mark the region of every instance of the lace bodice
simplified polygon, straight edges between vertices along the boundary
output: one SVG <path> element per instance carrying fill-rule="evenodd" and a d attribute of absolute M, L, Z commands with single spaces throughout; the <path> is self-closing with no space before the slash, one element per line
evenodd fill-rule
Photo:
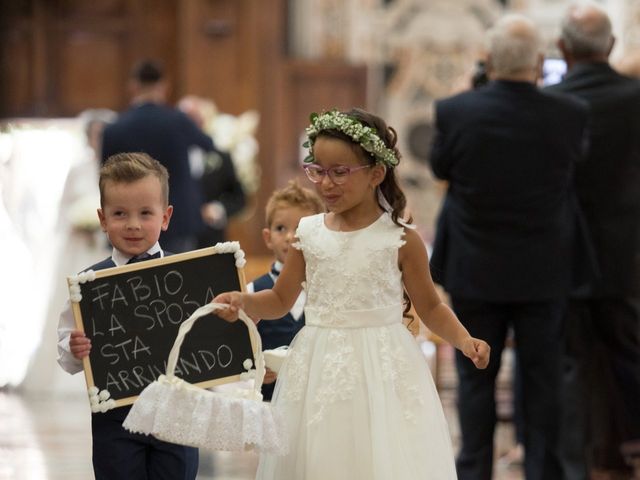
<path fill-rule="evenodd" d="M 351 313 L 356 311 L 381 309 L 400 305 L 402 301 L 402 292 L 401 273 L 398 266 L 398 248 L 404 244 L 403 236 L 404 230 L 393 223 L 389 215 L 384 213 L 372 224 L 362 229 L 351 232 L 332 231 L 324 225 L 324 213 L 304 218 L 300 222 L 297 232 L 298 242 L 293 246 L 302 250 L 306 264 L 306 284 L 307 302 L 305 310 L 319 316 L 322 322 L 333 324 L 348 320 Z"/>

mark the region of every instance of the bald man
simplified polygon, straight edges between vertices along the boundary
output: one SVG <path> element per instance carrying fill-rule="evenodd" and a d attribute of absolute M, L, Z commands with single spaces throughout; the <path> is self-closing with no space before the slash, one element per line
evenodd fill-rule
<path fill-rule="evenodd" d="M 470 331 L 489 342 L 494 353 L 487 370 L 480 372 L 461 356 L 455 358 L 459 379 L 458 405 L 462 442 L 456 464 L 459 480 L 491 480 L 493 466 L 493 438 L 496 420 L 495 401 L 495 382 L 508 330 L 513 328 L 522 379 L 525 464 L 526 480 L 554 480 L 562 478 L 557 446 L 560 402 L 562 335 L 566 301 L 571 287 L 578 218 L 572 189 L 574 165 L 582 158 L 587 115 L 586 106 L 573 99 L 541 92 L 536 86 L 542 60 L 540 39 L 535 25 L 523 16 L 511 15 L 500 20 L 487 34 L 489 81 L 488 85 L 436 102 L 436 134 L 430 159 L 435 176 L 450 182 L 439 218 L 431 265 L 433 276 L 450 294 L 453 306 L 461 321 Z"/>
<path fill-rule="evenodd" d="M 568 478 L 580 480 L 588 478 L 587 465 L 610 472 L 606 478 L 631 478 L 619 450 L 622 444 L 635 441 L 640 447 L 640 82 L 621 75 L 610 67 L 608 58 L 614 44 L 610 19 L 602 8 L 592 2 L 570 6 L 562 21 L 562 32 L 557 44 L 568 64 L 568 73 L 560 84 L 550 87 L 552 91 L 567 93 L 586 101 L 590 107 L 590 151 L 586 160 L 576 167 L 576 188 L 594 244 L 601 274 L 593 289 L 574 296 L 568 321 L 569 339 L 566 370 L 567 402 L 579 407 L 566 420 Z"/>

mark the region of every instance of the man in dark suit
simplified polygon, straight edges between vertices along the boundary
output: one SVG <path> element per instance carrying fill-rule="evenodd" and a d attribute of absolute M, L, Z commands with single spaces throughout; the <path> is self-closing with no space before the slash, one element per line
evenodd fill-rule
<path fill-rule="evenodd" d="M 434 277 L 450 293 L 453 309 L 472 335 L 486 339 L 494 353 L 487 369 L 480 371 L 458 354 L 456 360 L 459 380 L 458 403 L 462 442 L 456 464 L 459 480 L 488 480 L 492 479 L 493 437 L 496 420 L 495 401 L 495 382 L 508 329 L 513 328 L 522 376 L 525 461 L 526 480 L 552 480 L 562 478 L 557 449 L 560 400 L 559 396 L 563 321 L 567 296 L 572 284 L 572 261 L 578 221 L 576 203 L 572 189 L 574 164 L 583 156 L 583 139 L 587 118 L 586 108 L 581 102 L 540 92 L 536 86 L 542 60 L 540 37 L 533 23 L 520 15 L 509 15 L 498 21 L 488 34 L 488 73 L 491 80 L 486 86 L 436 102 L 436 133 L 430 160 L 435 176 L 450 182 L 439 219 L 431 264 Z"/>
<path fill-rule="evenodd" d="M 568 348 L 565 378 L 569 401 L 578 407 L 566 421 L 569 479 L 588 479 L 587 467 L 624 472 L 625 466 L 620 451 L 621 443 L 635 441 L 640 443 L 640 82 L 619 74 L 610 67 L 608 58 L 614 43 L 610 21 L 605 11 L 593 4 L 570 7 L 562 22 L 562 32 L 558 45 L 567 63 L 568 73 L 562 82 L 549 88 L 554 91 L 568 93 L 586 101 L 590 107 L 590 151 L 585 161 L 577 166 L 576 175 L 577 192 L 594 244 L 601 274 L 592 291 L 573 296 L 568 320 Z"/>
<path fill-rule="evenodd" d="M 192 174 L 200 183 L 204 202 L 201 207 L 201 214 L 204 226 L 197 236 L 197 248 L 204 248 L 226 240 L 226 230 L 229 220 L 243 210 L 246 205 L 246 196 L 242 185 L 236 173 L 232 157 L 229 152 L 215 150 L 211 152 L 205 152 L 199 147 L 192 147 L 189 152 Z M 178 108 L 188 116 L 204 132 L 206 128 L 206 114 L 207 108 L 211 109 L 213 104 L 204 99 L 189 94 L 178 102 Z"/>
<path fill-rule="evenodd" d="M 202 228 L 200 209 L 202 202 L 202 195 L 199 182 L 191 176 L 188 155 L 189 147 L 197 146 L 208 152 L 215 150 L 212 139 L 198 128 L 183 112 L 165 105 L 167 88 L 161 67 L 156 62 L 145 60 L 134 66 L 130 81 L 130 88 L 132 92 L 132 100 L 130 109 L 120 115 L 117 121 L 104 129 L 102 151 L 103 161 L 113 154 L 125 152 L 144 152 L 155 158 L 169 170 L 170 202 L 174 209 L 171 229 L 163 233 L 160 240 L 167 250 L 177 253 L 187 251 L 196 247 L 196 236 Z"/>

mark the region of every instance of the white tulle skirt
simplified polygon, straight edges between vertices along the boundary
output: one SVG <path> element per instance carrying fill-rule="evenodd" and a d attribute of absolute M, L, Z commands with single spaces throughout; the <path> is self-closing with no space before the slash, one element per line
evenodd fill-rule
<path fill-rule="evenodd" d="M 328 328 L 312 326 L 307 325 L 297 336 L 279 374 L 273 404 L 286 419 L 289 433 L 289 454 L 283 457 L 262 455 L 256 479 L 271 480 L 448 480 L 456 478 L 453 453 L 448 428 L 429 368 L 415 340 L 401 323 L 371 328 Z"/>

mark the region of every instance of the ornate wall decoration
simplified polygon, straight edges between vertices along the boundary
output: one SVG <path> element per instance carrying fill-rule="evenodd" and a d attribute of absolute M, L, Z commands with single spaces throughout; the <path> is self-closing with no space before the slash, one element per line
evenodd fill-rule
<path fill-rule="evenodd" d="M 409 208 L 425 239 L 432 240 L 434 231 L 433 225 L 440 206 L 444 185 L 434 179 L 428 166 L 428 154 L 433 132 L 433 104 L 435 100 L 469 88 L 474 65 L 482 55 L 483 35 L 486 28 L 500 12 L 498 4 L 492 0 L 436 1 L 427 3 L 415 0 L 398 0 L 375 12 L 378 17 L 376 35 L 378 53 L 369 62 L 373 70 L 373 88 L 380 92 L 379 101 L 372 106 L 399 132 L 399 147 L 405 158 L 399 168 L 399 174 L 409 198 Z"/>
<path fill-rule="evenodd" d="M 409 196 L 409 204 L 416 223 L 422 227 L 425 240 L 430 241 L 433 235 L 433 224 L 438 211 L 445 186 L 434 179 L 428 166 L 428 153 L 433 131 L 433 101 L 472 87 L 470 83 L 476 61 L 483 56 L 484 32 L 499 16 L 508 11 L 527 14 L 540 26 L 548 56 L 560 56 L 555 44 L 559 31 L 560 19 L 571 0 L 428 0 L 298 0 L 292 3 L 296 21 L 301 22 L 295 28 L 294 42 L 300 42 L 294 49 L 299 55 L 311 58 L 335 58 L 365 64 L 369 67 L 369 108 L 384 117 L 399 133 L 399 146 L 404 158 L 398 171 Z M 640 50 L 640 3 L 636 0 L 601 0 L 601 4 L 610 13 L 615 32 L 622 31 L 625 47 Z M 614 52 L 614 58 L 623 49 L 619 45 Z"/>
<path fill-rule="evenodd" d="M 623 32 L 622 37 L 624 45 L 624 51 L 640 51 L 640 3 L 636 0 L 627 0 L 624 4 L 624 23 L 622 26 Z"/>

